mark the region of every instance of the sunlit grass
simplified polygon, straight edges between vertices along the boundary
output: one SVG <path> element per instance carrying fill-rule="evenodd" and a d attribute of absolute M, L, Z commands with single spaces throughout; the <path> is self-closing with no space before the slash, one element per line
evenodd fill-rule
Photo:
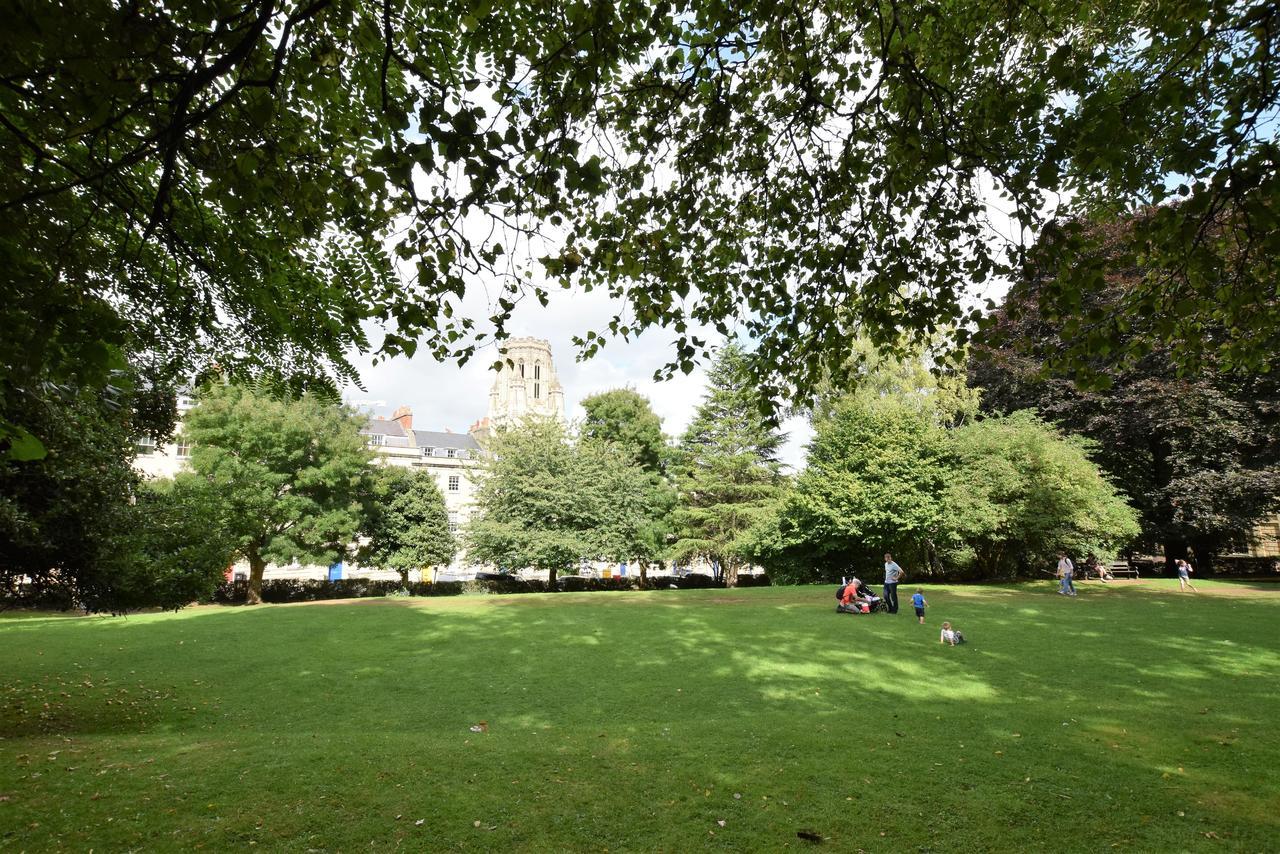
<path fill-rule="evenodd" d="M 355 849 L 687 850 L 699 847 L 770 851 L 808 845 L 796 832 L 814 832 L 844 851 L 1273 850 L 1280 835 L 1280 746 L 1273 735 L 1280 670 L 1280 590 L 1201 582 L 1202 595 L 1177 594 L 1175 581 L 1087 587 L 1075 601 L 1052 594 L 1050 585 L 924 589 L 932 607 L 925 627 L 911 615 L 838 616 L 826 587 L 405 600 L 189 611 L 118 619 L 10 616 L 0 620 L 5 652 L 0 687 L 0 841 L 11 850 L 224 848 Z M 937 644 L 940 621 L 954 621 L 973 642 L 954 649 Z"/>

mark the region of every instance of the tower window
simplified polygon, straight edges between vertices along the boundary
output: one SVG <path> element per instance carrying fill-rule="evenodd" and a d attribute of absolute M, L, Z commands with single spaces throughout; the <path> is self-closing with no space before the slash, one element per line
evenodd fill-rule
<path fill-rule="evenodd" d="M 525 378 L 525 364 L 522 360 L 519 364 L 519 373 L 521 378 Z"/>
<path fill-rule="evenodd" d="M 535 382 L 534 387 L 534 393 L 533 395 L 534 399 L 539 399 L 540 395 L 540 387 L 539 383 Z"/>
<path fill-rule="evenodd" d="M 534 369 L 534 379 L 536 380 L 540 379 L 540 368 L 541 368 L 540 364 L 535 364 Z"/>

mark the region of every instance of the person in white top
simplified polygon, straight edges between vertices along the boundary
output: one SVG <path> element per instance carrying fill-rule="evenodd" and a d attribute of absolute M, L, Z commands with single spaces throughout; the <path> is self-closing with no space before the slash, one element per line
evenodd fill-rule
<path fill-rule="evenodd" d="M 940 643 L 955 646 L 966 642 L 962 632 L 953 628 L 951 622 L 947 621 L 942 623 L 940 635 Z"/>
<path fill-rule="evenodd" d="M 894 561 L 891 554 L 885 553 L 885 565 L 884 597 L 890 613 L 898 613 L 898 607 L 897 586 L 900 579 L 904 574 L 900 566 Z"/>
<path fill-rule="evenodd" d="M 1060 588 L 1058 592 L 1063 595 L 1075 596 L 1076 592 L 1073 583 L 1073 577 L 1074 565 L 1064 552 L 1058 552 L 1059 559 L 1057 567 L 1057 571 L 1060 582 Z"/>

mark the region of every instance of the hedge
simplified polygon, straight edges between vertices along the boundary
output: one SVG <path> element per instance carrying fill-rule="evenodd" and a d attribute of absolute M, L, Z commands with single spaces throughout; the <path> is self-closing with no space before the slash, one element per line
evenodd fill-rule
<path fill-rule="evenodd" d="M 379 581 L 362 579 L 318 580 L 277 579 L 263 581 L 261 593 L 263 602 L 276 604 L 354 598 L 381 597 L 395 595 L 422 596 L 450 596 L 465 593 L 503 594 L 545 592 L 552 589 L 545 581 L 513 578 L 507 579 L 491 579 L 463 582 L 419 582 L 403 585 L 398 581 Z M 587 578 L 576 576 L 561 576 L 555 589 L 568 592 L 620 591 L 641 589 L 639 577 Z M 689 575 L 681 577 L 651 577 L 648 585 L 653 589 L 690 589 L 723 588 L 725 583 L 706 575 Z M 249 582 L 239 580 L 220 584 L 205 601 L 218 604 L 245 604 Z M 767 576 L 739 576 L 739 587 L 766 586 L 770 583 Z"/>

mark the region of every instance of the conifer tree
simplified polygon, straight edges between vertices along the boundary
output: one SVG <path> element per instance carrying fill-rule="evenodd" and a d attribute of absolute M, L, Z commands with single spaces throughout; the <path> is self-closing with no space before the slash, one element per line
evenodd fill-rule
<path fill-rule="evenodd" d="M 734 586 L 748 558 L 747 533 L 752 527 L 768 519 L 784 483 L 777 454 L 784 438 L 763 415 L 762 396 L 751 380 L 744 351 L 734 343 L 723 349 L 708 374 L 709 387 L 703 402 L 680 441 L 677 468 L 677 481 L 680 504 L 672 515 L 676 539 L 670 551 L 676 560 L 703 558 L 718 566 L 727 586 Z"/>

